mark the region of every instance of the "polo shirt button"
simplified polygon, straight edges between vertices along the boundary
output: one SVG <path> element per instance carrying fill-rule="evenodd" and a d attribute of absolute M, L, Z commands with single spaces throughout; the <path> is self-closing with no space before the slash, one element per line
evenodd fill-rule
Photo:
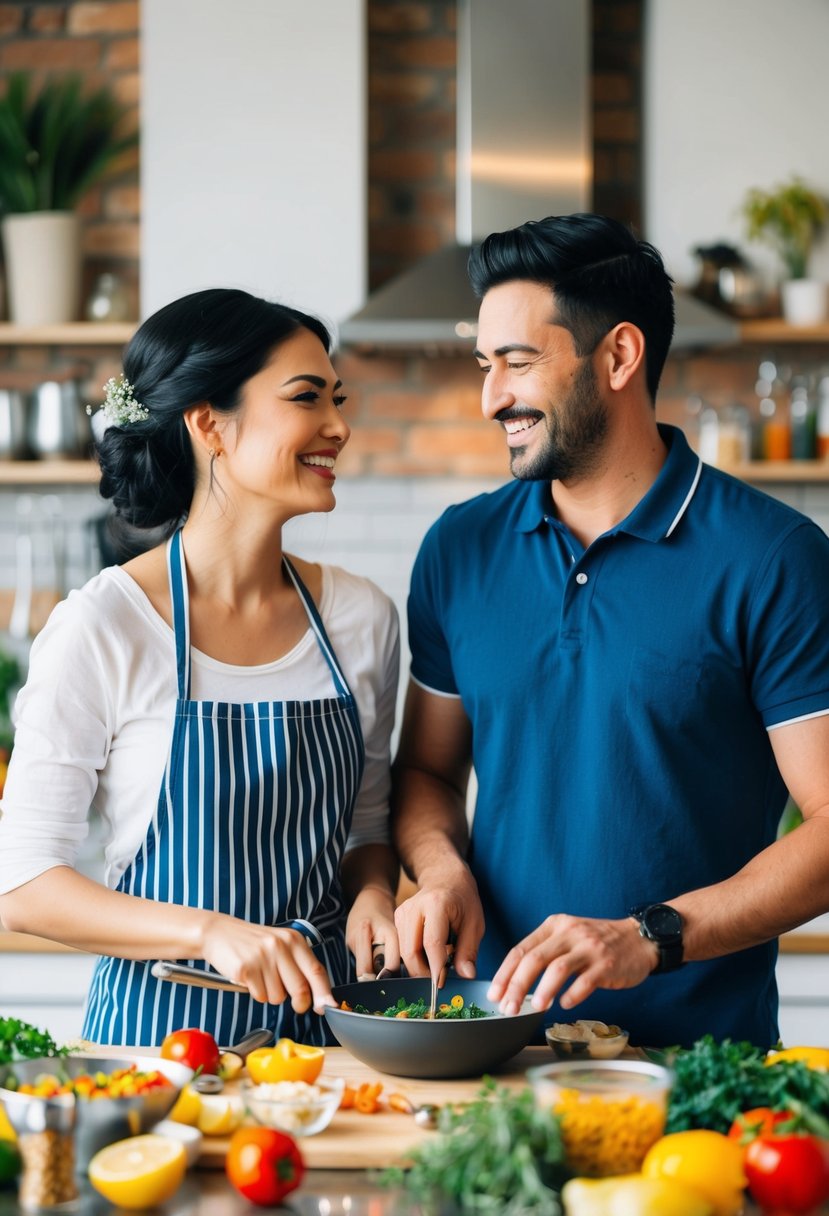
<path fill-rule="evenodd" d="M 576 576 L 576 582 L 580 585 L 585 585 L 588 581 L 588 575 L 583 572 L 579 572 Z"/>

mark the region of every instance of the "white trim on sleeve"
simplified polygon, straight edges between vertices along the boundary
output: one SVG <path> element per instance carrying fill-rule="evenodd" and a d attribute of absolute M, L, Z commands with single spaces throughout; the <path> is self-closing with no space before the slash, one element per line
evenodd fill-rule
<path fill-rule="evenodd" d="M 829 706 L 827 708 L 802 715 L 766 727 L 767 733 L 784 726 L 790 725 L 795 723 L 829 715 Z"/>
<path fill-rule="evenodd" d="M 460 694 L 447 692 L 435 689 L 425 684 L 412 675 L 409 676 L 414 684 L 433 695 L 449 699 L 461 699 Z"/>

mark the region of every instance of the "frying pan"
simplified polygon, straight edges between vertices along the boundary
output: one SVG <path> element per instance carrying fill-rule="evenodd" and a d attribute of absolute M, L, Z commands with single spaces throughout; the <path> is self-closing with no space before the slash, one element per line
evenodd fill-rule
<path fill-rule="evenodd" d="M 503 1016 L 486 996 L 491 981 L 460 979 L 451 972 L 438 1000 L 447 1002 L 455 995 L 461 995 L 467 1005 L 473 1002 L 493 1015 L 489 1017 L 471 1020 L 451 1019 L 423 1020 L 366 1015 L 328 1006 L 324 1012 L 330 1028 L 340 1044 L 366 1065 L 384 1073 L 412 1078 L 461 1078 L 481 1075 L 494 1069 L 526 1047 L 542 1023 L 543 1012 L 532 1010 L 527 999 L 519 1015 Z M 402 998 L 407 1002 L 422 999 L 429 1005 L 431 981 L 427 978 L 391 978 L 380 980 L 365 980 L 333 987 L 335 1001 L 362 1005 L 371 1010 L 384 1010 Z"/>

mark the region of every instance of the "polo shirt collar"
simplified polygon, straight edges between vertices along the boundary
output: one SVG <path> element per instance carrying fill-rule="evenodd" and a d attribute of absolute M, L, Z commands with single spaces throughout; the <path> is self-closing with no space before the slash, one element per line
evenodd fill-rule
<path fill-rule="evenodd" d="M 655 542 L 670 536 L 679 523 L 695 492 L 702 468 L 702 462 L 689 446 L 684 434 L 679 428 L 658 423 L 658 430 L 668 450 L 665 462 L 654 484 L 629 515 L 614 528 L 611 532 L 624 532 Z M 524 482 L 525 493 L 523 503 L 517 515 L 515 529 L 520 532 L 532 532 L 541 526 L 547 517 L 555 514 L 550 484 L 546 481 Z"/>
<path fill-rule="evenodd" d="M 668 449 L 666 460 L 655 482 L 629 515 L 612 532 L 622 532 L 655 542 L 670 536 L 679 524 L 695 493 L 702 469 L 702 461 L 690 447 L 684 434 L 679 428 L 658 423 L 659 432 Z"/>

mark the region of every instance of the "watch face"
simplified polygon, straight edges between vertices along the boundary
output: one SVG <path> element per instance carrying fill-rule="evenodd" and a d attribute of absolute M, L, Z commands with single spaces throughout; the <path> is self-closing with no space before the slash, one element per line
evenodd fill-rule
<path fill-rule="evenodd" d="M 681 937 L 682 925 L 680 915 L 671 906 L 659 904 L 649 906 L 644 915 L 644 924 L 648 934 L 658 941 Z"/>

